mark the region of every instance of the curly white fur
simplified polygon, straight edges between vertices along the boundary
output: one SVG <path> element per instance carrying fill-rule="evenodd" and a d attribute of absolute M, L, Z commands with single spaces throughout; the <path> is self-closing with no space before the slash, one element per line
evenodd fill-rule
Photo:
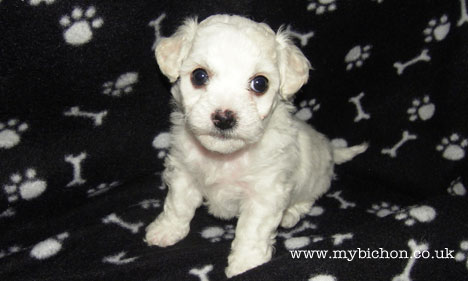
<path fill-rule="evenodd" d="M 366 150 L 367 144 L 346 148 L 333 148 L 327 138 L 291 114 L 294 108 L 288 100 L 307 82 L 310 64 L 299 49 L 288 38 L 288 34 L 282 29 L 276 33 L 268 26 L 239 16 L 215 15 L 199 23 L 194 19 L 187 20 L 172 37 L 161 39 L 156 48 L 156 57 L 161 70 L 174 84 L 172 92 L 177 108 L 172 114 L 171 147 L 165 163 L 164 180 L 169 188 L 163 211 L 147 229 L 146 238 L 147 244 L 165 247 L 175 244 L 188 234 L 190 222 L 196 210 L 205 198 L 210 213 L 224 219 L 239 217 L 226 272 L 227 277 L 236 275 L 270 260 L 277 226 L 293 227 L 303 214 L 307 213 L 315 200 L 329 189 L 335 163 L 345 162 Z M 212 117 L 214 112 L 221 109 L 234 111 L 236 118 L 236 125 L 228 131 L 221 131 L 215 127 Z M 269 89 L 259 96 L 249 89 L 249 82 L 259 74 L 268 79 Z M 203 87 L 195 87 L 191 80 L 192 71 L 199 68 L 205 69 L 210 78 Z"/>

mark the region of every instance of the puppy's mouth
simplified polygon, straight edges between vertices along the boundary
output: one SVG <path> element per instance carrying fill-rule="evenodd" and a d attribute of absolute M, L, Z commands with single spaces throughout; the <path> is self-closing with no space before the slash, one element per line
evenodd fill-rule
<path fill-rule="evenodd" d="M 210 138 L 214 140 L 222 142 L 235 141 L 244 141 L 241 137 L 237 136 L 232 132 L 218 131 L 215 131 L 204 134 L 201 134 L 198 136 Z"/>
<path fill-rule="evenodd" d="M 236 137 L 229 133 L 225 132 L 212 132 L 205 134 L 199 134 L 195 136 L 199 141 L 202 146 L 211 151 L 212 151 L 224 154 L 229 154 L 234 152 L 246 146 L 246 142 L 242 138 Z"/>
<path fill-rule="evenodd" d="M 225 131 L 218 130 L 211 132 L 208 134 L 209 136 L 223 140 L 226 140 L 234 138 L 232 132 L 230 131 Z"/>

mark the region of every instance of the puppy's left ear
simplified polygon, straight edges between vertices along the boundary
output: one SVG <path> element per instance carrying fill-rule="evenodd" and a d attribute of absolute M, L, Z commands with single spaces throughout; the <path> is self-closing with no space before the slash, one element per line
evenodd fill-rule
<path fill-rule="evenodd" d="M 175 34 L 170 37 L 161 39 L 157 44 L 155 54 L 158 64 L 163 74 L 169 78 L 170 82 L 175 82 L 178 78 L 183 59 L 187 56 L 192 44 L 193 39 L 195 35 L 198 24 L 196 18 L 190 18 L 185 20 L 184 24 L 179 27 Z"/>
<path fill-rule="evenodd" d="M 280 94 L 284 99 L 288 100 L 307 82 L 309 75 L 309 70 L 312 68 L 310 63 L 299 48 L 295 46 L 293 42 L 291 41 L 287 32 L 280 28 L 276 36 L 278 59 L 279 69 L 281 81 L 280 86 Z"/>

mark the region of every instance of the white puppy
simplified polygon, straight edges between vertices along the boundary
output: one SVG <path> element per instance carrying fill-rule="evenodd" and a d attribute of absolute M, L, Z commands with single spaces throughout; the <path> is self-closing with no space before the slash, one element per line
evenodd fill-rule
<path fill-rule="evenodd" d="M 199 23 L 192 19 L 187 20 L 172 37 L 161 39 L 156 48 L 156 58 L 162 72 L 173 82 L 172 92 L 177 108 L 172 114 L 171 147 L 165 162 L 164 180 L 169 189 L 162 213 L 147 227 L 146 240 L 148 244 L 163 247 L 175 244 L 186 236 L 195 211 L 205 199 L 210 213 L 222 219 L 239 217 L 225 274 L 229 277 L 236 275 L 270 260 L 276 231 L 279 225 L 289 228 L 294 226 L 304 214 L 308 212 L 315 200 L 329 189 L 334 165 L 347 161 L 367 149 L 365 144 L 348 148 L 333 148 L 326 137 L 292 115 L 294 108 L 289 101 L 307 80 L 310 64 L 299 49 L 291 43 L 286 32 L 281 30 L 276 33 L 268 26 L 239 16 L 215 15 Z"/>

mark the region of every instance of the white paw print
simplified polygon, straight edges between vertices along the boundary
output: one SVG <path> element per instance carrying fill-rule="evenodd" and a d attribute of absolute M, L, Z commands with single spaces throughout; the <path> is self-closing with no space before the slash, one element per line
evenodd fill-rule
<path fill-rule="evenodd" d="M 406 210 L 404 210 L 396 214 L 395 217 L 396 220 L 404 220 L 404 221 L 407 226 L 411 226 L 415 224 L 418 220 L 418 222 L 426 223 L 430 222 L 434 220 L 436 216 L 436 212 L 435 209 L 429 206 L 423 205 L 424 206 L 420 206 L 412 207 Z"/>
<path fill-rule="evenodd" d="M 154 209 L 157 208 L 161 207 L 161 201 L 157 199 L 147 199 L 142 201 L 137 204 L 136 205 L 136 206 L 140 206 L 141 208 L 146 210 L 152 208 Z"/>
<path fill-rule="evenodd" d="M 312 118 L 313 116 L 313 112 L 317 112 L 320 108 L 320 104 L 317 104 L 316 99 L 311 99 L 313 100 L 305 101 L 307 100 L 302 101 L 299 105 L 300 108 L 295 114 L 296 117 L 301 120 L 306 121 Z"/>
<path fill-rule="evenodd" d="M 95 188 L 89 189 L 87 192 L 88 198 L 94 197 L 104 193 L 117 186 L 121 184 L 117 181 L 115 181 L 111 183 L 103 183 L 99 185 Z"/>
<path fill-rule="evenodd" d="M 436 146 L 436 150 L 442 152 L 442 156 L 446 159 L 454 161 L 460 160 L 464 158 L 465 156 L 465 149 L 468 145 L 468 141 L 467 139 L 463 139 L 457 134 L 453 134 L 448 138 L 443 138 L 440 144 Z"/>
<path fill-rule="evenodd" d="M 161 172 L 156 172 L 155 175 L 158 175 L 160 178 L 160 184 L 158 188 L 161 190 L 166 190 L 167 187 L 163 179 L 163 173 Z M 165 155 L 159 158 L 161 158 L 165 157 L 166 153 L 166 151 L 165 150 L 158 152 L 163 154 Z"/>
<path fill-rule="evenodd" d="M 432 118 L 435 112 L 435 106 L 434 104 L 430 102 L 430 99 L 428 95 L 424 96 L 422 100 L 421 100 L 417 98 L 413 100 L 412 105 L 407 111 L 409 115 L 409 120 L 411 121 L 415 121 L 419 119 L 419 120 L 426 121 Z"/>
<path fill-rule="evenodd" d="M 96 9 L 94 6 L 90 6 L 84 11 L 80 7 L 76 7 L 71 11 L 71 16 L 65 15 L 60 19 L 60 23 L 65 30 L 63 34 L 64 38 L 66 42 L 72 45 L 77 46 L 87 43 L 92 39 L 93 35 L 93 30 L 101 27 L 104 23 L 102 18 L 96 18 Z"/>
<path fill-rule="evenodd" d="M 23 250 L 20 246 L 14 245 L 5 250 L 1 250 L 0 253 L 0 259 L 4 258 L 19 252 Z"/>
<path fill-rule="evenodd" d="M 316 11 L 314 12 L 318 15 L 322 14 L 326 12 L 331 12 L 335 10 L 336 10 L 337 6 L 336 5 L 336 0 L 311 0 L 311 3 L 308 5 L 307 10 L 312 11 Z"/>
<path fill-rule="evenodd" d="M 373 47 L 370 45 L 363 46 L 357 45 L 350 50 L 345 57 L 345 63 L 347 64 L 346 69 L 348 71 L 352 70 L 355 67 L 359 68 L 363 65 L 364 61 L 368 59 L 370 55 L 370 51 Z"/>
<path fill-rule="evenodd" d="M 460 242 L 460 251 L 457 252 L 455 256 L 455 260 L 458 262 L 465 262 L 465 265 L 468 270 L 468 240 L 467 240 Z"/>
<path fill-rule="evenodd" d="M 119 97 L 125 94 L 130 94 L 133 90 L 133 85 L 138 82 L 138 73 L 134 72 L 129 72 L 123 74 L 119 76 L 115 82 L 111 81 L 109 81 L 103 84 L 103 94 L 108 95 L 115 97 Z"/>
<path fill-rule="evenodd" d="M 163 158 L 167 155 L 167 150 L 169 149 L 170 145 L 170 134 L 166 132 L 162 132 L 164 133 L 160 133 L 158 136 L 157 135 L 153 141 L 153 147 L 159 150 L 158 157 L 158 158 L 162 159 Z"/>
<path fill-rule="evenodd" d="M 425 42 L 427 43 L 431 42 L 435 39 L 437 41 L 441 41 L 445 39 L 448 34 L 450 30 L 451 25 L 448 19 L 447 15 L 443 15 L 438 19 L 434 19 L 430 20 L 427 26 L 424 30 L 423 33 L 425 36 Z"/>
<path fill-rule="evenodd" d="M 285 248 L 289 250 L 293 250 L 303 248 L 307 246 L 311 243 L 312 243 L 310 237 L 304 236 L 300 236 L 298 237 L 292 237 L 285 240 L 284 243 Z"/>
<path fill-rule="evenodd" d="M 331 140 L 331 143 L 334 148 L 344 148 L 348 147 L 348 144 L 346 140 L 341 138 L 336 138 Z"/>
<path fill-rule="evenodd" d="M 45 3 L 46 5 L 50 5 L 54 3 L 56 1 L 54 0 L 30 0 L 29 3 L 32 6 L 37 6 L 41 4 L 41 3 Z"/>
<path fill-rule="evenodd" d="M 24 175 L 24 177 L 17 173 L 11 175 L 10 179 L 11 183 L 3 186 L 4 190 L 7 195 L 9 202 L 16 202 L 20 197 L 25 200 L 30 200 L 35 198 L 41 195 L 45 190 L 48 184 L 44 181 L 36 178 L 37 175 L 35 169 L 27 169 Z"/>
<path fill-rule="evenodd" d="M 331 275 L 325 274 L 327 275 L 319 274 L 321 275 L 317 275 L 312 277 L 307 281 L 337 281 L 336 277 L 335 277 Z"/>
<path fill-rule="evenodd" d="M 0 218 L 7 218 L 12 217 L 16 215 L 16 212 L 14 208 L 11 207 L 5 210 L 1 213 L 0 214 Z"/>
<path fill-rule="evenodd" d="M 385 202 L 381 202 L 380 204 L 376 204 L 372 205 L 371 209 L 368 209 L 367 212 L 375 215 L 381 218 L 385 217 L 387 216 L 398 212 L 402 210 L 401 209 L 399 206 L 395 205 L 390 205 L 389 203 Z"/>
<path fill-rule="evenodd" d="M 317 206 L 313 206 L 307 214 L 309 216 L 318 216 L 322 215 L 325 211 L 323 207 Z"/>
<path fill-rule="evenodd" d="M 457 178 L 457 179 L 451 182 L 450 186 L 447 190 L 450 195 L 455 196 L 465 196 L 467 192 L 466 188 L 462 182 L 461 183 L 461 178 Z"/>
<path fill-rule="evenodd" d="M 231 225 L 227 225 L 223 227 L 216 226 L 208 227 L 207 227 L 201 232 L 201 236 L 206 239 L 207 239 L 212 243 L 221 241 L 222 239 L 229 240 L 233 239 L 235 231 L 233 226 Z"/>
<path fill-rule="evenodd" d="M 51 238 L 49 238 L 41 242 L 40 242 L 33 247 L 30 253 L 30 256 L 36 259 L 41 260 L 49 258 L 55 255 L 62 250 L 63 245 L 62 245 L 64 240 L 69 237 L 69 233 L 68 232 L 64 232 Z"/>
<path fill-rule="evenodd" d="M 11 148 L 15 146 L 20 142 L 21 138 L 21 134 L 28 129 L 28 125 L 26 123 L 22 123 L 18 120 L 16 119 L 12 119 L 7 121 L 6 126 L 5 124 L 0 122 L 0 148 L 4 148 L 7 149 Z"/>

